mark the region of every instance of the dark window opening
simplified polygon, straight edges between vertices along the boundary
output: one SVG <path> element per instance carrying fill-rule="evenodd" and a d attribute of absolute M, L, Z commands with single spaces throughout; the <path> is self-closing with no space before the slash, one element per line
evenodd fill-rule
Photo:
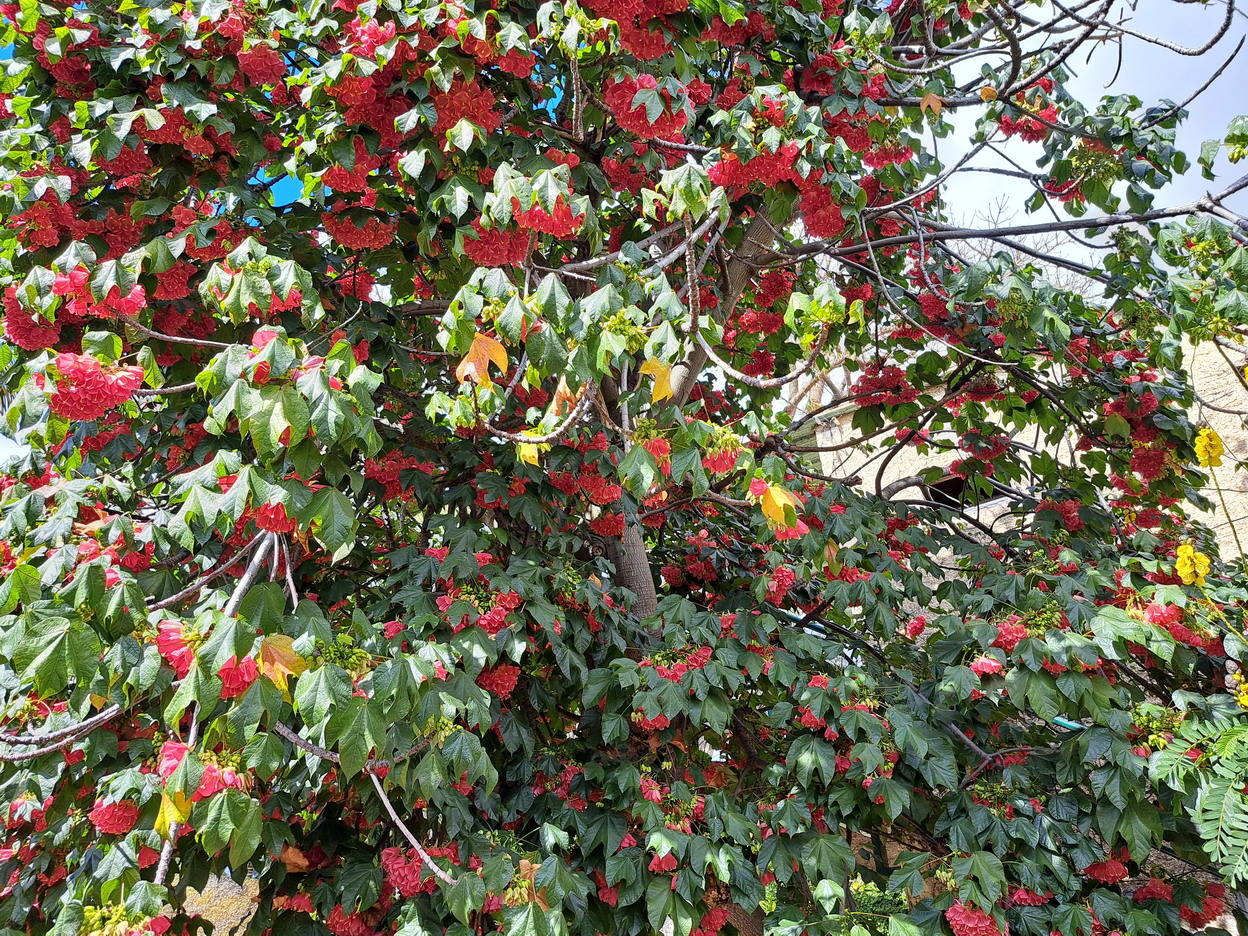
<path fill-rule="evenodd" d="M 946 475 L 938 481 L 924 486 L 926 493 L 926 499 L 949 508 L 959 510 L 986 502 L 994 496 L 993 492 L 984 493 L 979 486 L 970 484 L 966 479 L 953 475 Z"/>

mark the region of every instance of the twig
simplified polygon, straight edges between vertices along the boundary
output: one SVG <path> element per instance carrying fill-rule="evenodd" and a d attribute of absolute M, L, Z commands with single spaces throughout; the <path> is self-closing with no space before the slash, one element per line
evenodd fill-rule
<path fill-rule="evenodd" d="M 262 541 L 259 547 L 253 555 L 246 570 L 236 586 L 223 611 L 226 617 L 234 616 L 247 592 L 258 576 L 261 567 L 278 534 L 270 533 L 261 537 Z"/>
<path fill-rule="evenodd" d="M 0 742 L 15 745 L 31 745 L 51 740 L 52 742 L 40 747 L 18 753 L 0 753 L 0 763 L 17 763 L 35 759 L 49 753 L 71 746 L 93 730 L 119 714 L 122 706 L 115 704 L 102 712 L 83 722 L 66 729 L 62 729 L 41 737 L 0 736 Z"/>
<path fill-rule="evenodd" d="M 380 780 L 375 773 L 370 772 L 369 776 L 387 813 L 417 853 L 423 862 L 438 879 L 450 886 L 454 886 L 458 881 L 437 865 L 412 832 L 401 820 L 385 792 Z"/>
<path fill-rule="evenodd" d="M 309 742 L 283 723 L 274 722 L 271 727 L 273 732 L 306 752 L 338 765 L 342 759 L 337 753 Z M 393 758 L 369 758 L 364 765 L 364 770 L 392 767 L 411 757 L 423 749 L 429 742 L 429 738 L 423 738 L 404 753 Z"/>
<path fill-rule="evenodd" d="M 264 535 L 260 533 L 226 561 L 207 573 L 183 590 L 167 598 L 149 605 L 149 610 L 161 610 L 171 606 L 199 590 L 234 566 L 259 543 Z"/>

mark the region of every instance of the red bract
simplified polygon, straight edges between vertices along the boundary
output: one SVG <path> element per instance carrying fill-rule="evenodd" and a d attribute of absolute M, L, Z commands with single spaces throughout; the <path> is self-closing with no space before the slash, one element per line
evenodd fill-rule
<path fill-rule="evenodd" d="M 136 366 L 111 366 L 105 369 L 95 357 L 88 354 L 60 353 L 54 362 L 58 375 L 55 391 L 51 394 L 50 403 L 53 412 L 70 419 L 84 421 L 97 419 L 109 410 L 126 402 L 141 385 L 144 377 L 143 368 Z"/>
<path fill-rule="evenodd" d="M 90 812 L 90 821 L 102 833 L 114 835 L 124 835 L 134 828 L 139 814 L 139 808 L 137 804 L 127 801 L 107 803 L 99 799 Z"/>
<path fill-rule="evenodd" d="M 185 678 L 194 662 L 196 644 L 191 641 L 185 631 L 182 622 L 175 620 L 163 620 L 159 625 L 156 640 L 156 645 L 161 655 L 174 670 L 179 678 Z"/>
<path fill-rule="evenodd" d="M 258 668 L 255 660 L 249 657 L 245 657 L 241 660 L 232 657 L 218 670 L 218 675 L 222 680 L 221 698 L 227 699 L 244 694 L 258 676 Z"/>
<path fill-rule="evenodd" d="M 22 306 L 17 298 L 16 287 L 10 287 L 4 291 L 4 335 L 6 340 L 25 350 L 36 351 L 53 347 L 60 339 L 61 326 Z"/>
<path fill-rule="evenodd" d="M 1002 930 L 992 916 L 986 912 L 957 900 L 944 914 L 955 936 L 1008 936 L 1008 929 Z"/>
<path fill-rule="evenodd" d="M 520 675 L 520 669 L 516 666 L 504 664 L 483 671 L 476 679 L 477 685 L 498 696 L 501 700 L 506 701 L 514 690 Z"/>

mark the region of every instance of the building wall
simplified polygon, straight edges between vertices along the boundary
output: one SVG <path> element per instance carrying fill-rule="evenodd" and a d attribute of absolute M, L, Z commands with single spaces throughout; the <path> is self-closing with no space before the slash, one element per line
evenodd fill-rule
<path fill-rule="evenodd" d="M 1248 470 L 1236 470 L 1236 463 L 1248 461 L 1248 429 L 1241 411 L 1248 414 L 1248 387 L 1212 342 L 1206 342 L 1194 348 L 1188 346 L 1185 359 L 1198 400 L 1188 415 L 1195 425 L 1215 428 L 1227 447 L 1222 466 L 1214 469 L 1213 479 L 1202 491 L 1216 505 L 1214 511 L 1202 512 L 1189 507 L 1190 516 L 1208 525 L 1216 534 L 1223 559 L 1237 559 L 1241 551 L 1235 535 L 1248 550 Z M 889 459 L 882 473 L 883 455 L 858 446 L 820 454 L 822 472 L 835 477 L 860 476 L 862 491 L 874 493 L 878 487 L 887 494 L 890 486 L 933 466 L 944 467 L 965 453 L 936 450 L 933 446 L 921 453 L 917 447 L 909 444 Z M 858 434 L 851 425 L 854 409 L 846 406 L 833 412 L 820 423 L 817 436 L 822 447 L 849 443 Z M 967 505 L 966 514 L 987 524 L 1008 522 L 1004 515 L 1007 505 L 1001 501 L 990 501 L 983 506 Z M 912 487 L 895 492 L 893 499 L 925 497 L 922 487 Z M 1072 440 L 1058 453 L 1067 464 L 1077 464 Z M 1227 354 L 1233 362 L 1248 360 L 1248 349 L 1240 355 L 1229 349 Z M 1038 437 L 1023 435 L 1016 439 L 1039 448 Z M 956 439 L 947 433 L 936 440 L 956 443 Z M 883 445 L 892 441 L 887 435 L 878 438 Z M 835 390 L 828 385 L 826 395 L 831 396 Z"/>

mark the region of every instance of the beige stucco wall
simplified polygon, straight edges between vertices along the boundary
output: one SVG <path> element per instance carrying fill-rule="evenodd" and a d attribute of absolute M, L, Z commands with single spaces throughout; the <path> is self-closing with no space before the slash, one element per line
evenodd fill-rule
<path fill-rule="evenodd" d="M 1223 465 L 1214 471 L 1230 514 L 1229 521 L 1214 484 L 1210 483 L 1203 491 L 1215 505 L 1215 510 L 1206 514 L 1189 507 L 1190 516 L 1208 525 L 1216 533 L 1223 557 L 1230 560 L 1239 556 L 1235 533 L 1248 549 L 1248 470 L 1236 470 L 1238 462 L 1248 463 L 1248 433 L 1244 416 L 1219 410 L 1248 411 L 1248 392 L 1233 368 L 1210 341 L 1193 348 L 1187 346 L 1185 362 L 1199 399 L 1188 415 L 1195 425 L 1214 427 L 1227 446 Z M 880 471 L 883 455 L 860 446 L 821 453 L 822 472 L 835 477 L 861 476 L 861 489 L 874 494 L 878 479 L 881 490 L 932 465 L 944 467 L 965 453 L 954 451 L 941 452 L 929 447 L 925 453 L 909 444 Z M 821 420 L 817 435 L 820 446 L 835 446 L 849 442 L 858 436 L 851 424 L 853 409 L 846 406 Z M 1004 502 L 999 501 L 980 506 L 970 506 L 964 511 L 973 518 L 989 525 L 1009 522 L 1003 515 Z M 1078 464 L 1072 443 L 1063 443 L 1059 456 L 1065 464 Z M 1248 362 L 1248 347 L 1241 354 L 1229 349 L 1226 356 L 1239 367 Z M 893 495 L 897 499 L 923 497 L 922 488 L 910 487 Z M 812 394 L 812 399 L 842 394 L 845 388 L 828 385 L 824 394 Z M 1016 440 L 1041 449 L 1037 436 L 1023 433 Z M 882 445 L 891 444 L 891 436 L 883 435 L 874 440 Z M 956 443 L 956 439 L 949 433 L 936 439 Z"/>

